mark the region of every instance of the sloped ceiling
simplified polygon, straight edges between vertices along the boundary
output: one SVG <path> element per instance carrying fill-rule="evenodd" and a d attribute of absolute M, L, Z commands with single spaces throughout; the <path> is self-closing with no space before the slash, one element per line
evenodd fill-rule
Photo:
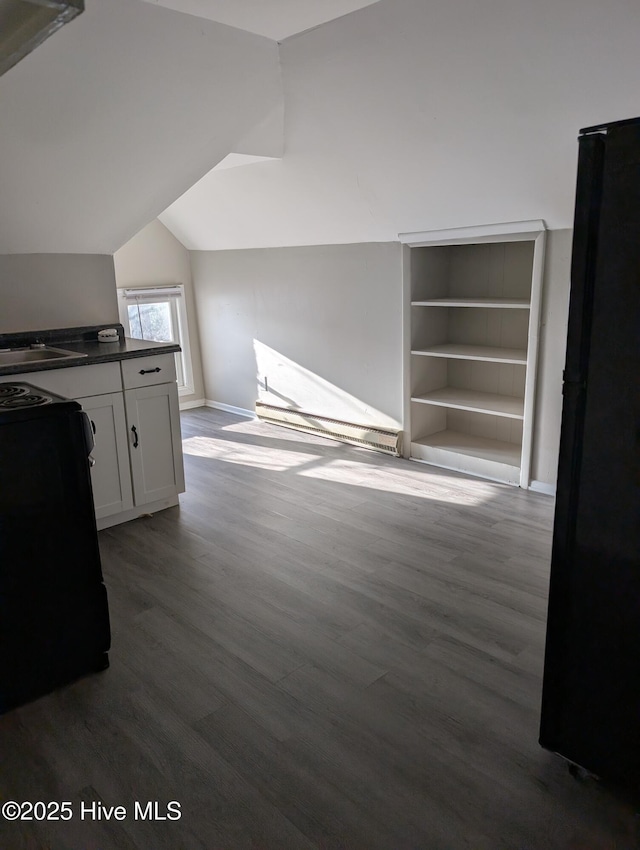
<path fill-rule="evenodd" d="M 0 78 L 0 253 L 112 253 L 200 178 L 273 114 L 281 114 L 282 96 L 277 47 L 272 40 L 136 0 L 87 0 L 85 12 Z"/>
<path fill-rule="evenodd" d="M 113 253 L 157 215 L 188 247 L 203 250 L 393 240 L 399 232 L 543 217 L 551 228 L 571 227 L 578 128 L 638 114 L 640 4 L 622 0 L 539 0 L 535 5 L 504 0 L 449 0 L 430 4 L 420 0 L 380 0 L 278 45 L 272 40 L 144 0 L 86 0 L 86 11 L 0 78 L 0 253 Z M 212 172 L 213 166 L 231 152 L 279 157 L 283 114 L 285 122 L 283 159 Z M 254 0 L 230 0 L 228 6 L 246 14 Z M 272 7 L 266 0 L 255 0 L 256 9 Z M 220 9 L 224 0 L 200 0 Z"/>
<path fill-rule="evenodd" d="M 279 41 L 337 18 L 374 3 L 379 0 L 144 0 L 147 2 L 232 26 Z"/>
<path fill-rule="evenodd" d="M 205 250 L 395 240 L 400 232 L 543 218 L 553 230 L 572 226 L 577 153 L 576 138 L 580 127 L 639 115 L 640 69 L 640 3 L 627 0 L 538 0 L 534 3 L 505 0 L 446 0 L 384 0 L 284 43 L 280 49 L 285 99 L 285 151 L 282 160 L 209 173 L 160 217 L 188 248 Z"/>

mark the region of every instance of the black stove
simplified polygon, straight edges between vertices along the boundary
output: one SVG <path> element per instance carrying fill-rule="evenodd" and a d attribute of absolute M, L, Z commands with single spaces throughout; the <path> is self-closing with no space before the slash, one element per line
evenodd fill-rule
<path fill-rule="evenodd" d="M 89 457 L 94 445 L 91 425 L 80 404 L 23 382 L 0 384 L 0 713 L 39 696 L 82 675 L 107 667 L 110 638 L 107 599 L 102 577 L 91 484 Z"/>

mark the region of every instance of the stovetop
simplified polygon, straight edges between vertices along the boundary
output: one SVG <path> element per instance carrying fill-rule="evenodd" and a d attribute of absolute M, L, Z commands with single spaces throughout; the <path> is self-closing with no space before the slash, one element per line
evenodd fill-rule
<path fill-rule="evenodd" d="M 81 405 L 77 402 L 24 382 L 12 382 L 10 383 L 0 383 L 0 425 L 7 423 L 23 421 L 58 415 L 64 415 L 72 411 L 81 411 Z"/>
<path fill-rule="evenodd" d="M 24 408 L 41 406 L 53 403 L 54 399 L 52 396 L 48 395 L 36 388 L 22 384 L 0 384 L 0 410 L 12 410 Z"/>

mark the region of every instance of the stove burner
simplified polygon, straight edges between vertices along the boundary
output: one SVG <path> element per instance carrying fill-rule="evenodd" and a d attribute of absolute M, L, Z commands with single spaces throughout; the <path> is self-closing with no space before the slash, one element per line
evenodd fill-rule
<path fill-rule="evenodd" d="M 51 403 L 51 398 L 33 393 L 29 393 L 25 391 L 24 394 L 17 394 L 11 395 L 7 398 L 0 398 L 0 409 L 17 409 L 25 407 L 32 407 L 45 405 Z"/>
<path fill-rule="evenodd" d="M 7 384 L 0 384 L 0 402 L 4 399 L 19 396 L 23 396 L 27 394 L 27 389 L 21 386 Z"/>

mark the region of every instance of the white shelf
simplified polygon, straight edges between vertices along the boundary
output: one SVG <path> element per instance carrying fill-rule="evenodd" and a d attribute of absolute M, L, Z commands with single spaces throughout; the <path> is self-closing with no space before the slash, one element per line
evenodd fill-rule
<path fill-rule="evenodd" d="M 513 309 L 530 309 L 530 301 L 526 299 L 520 299 L 489 297 L 450 298 L 440 298 L 418 301 L 412 301 L 410 305 L 420 307 L 463 307 Z"/>
<path fill-rule="evenodd" d="M 415 402 L 474 412 L 486 413 L 521 420 L 524 416 L 524 399 L 522 398 L 453 387 L 444 387 L 419 396 L 413 396 L 411 400 Z"/>
<path fill-rule="evenodd" d="M 411 442 L 411 457 L 424 462 L 431 463 L 450 469 L 469 472 L 484 477 L 517 484 L 519 480 L 522 447 L 518 444 L 484 438 L 450 430 L 444 430 Z"/>
<path fill-rule="evenodd" d="M 414 355 L 491 362 L 526 365 L 527 359 L 526 349 L 518 349 L 448 343 L 410 351 Z"/>
<path fill-rule="evenodd" d="M 427 437 L 414 441 L 416 445 L 447 450 L 473 457 L 477 457 L 494 462 L 504 463 L 516 467 L 520 465 L 521 446 L 518 444 L 481 437 L 451 430 L 443 430 Z"/>

